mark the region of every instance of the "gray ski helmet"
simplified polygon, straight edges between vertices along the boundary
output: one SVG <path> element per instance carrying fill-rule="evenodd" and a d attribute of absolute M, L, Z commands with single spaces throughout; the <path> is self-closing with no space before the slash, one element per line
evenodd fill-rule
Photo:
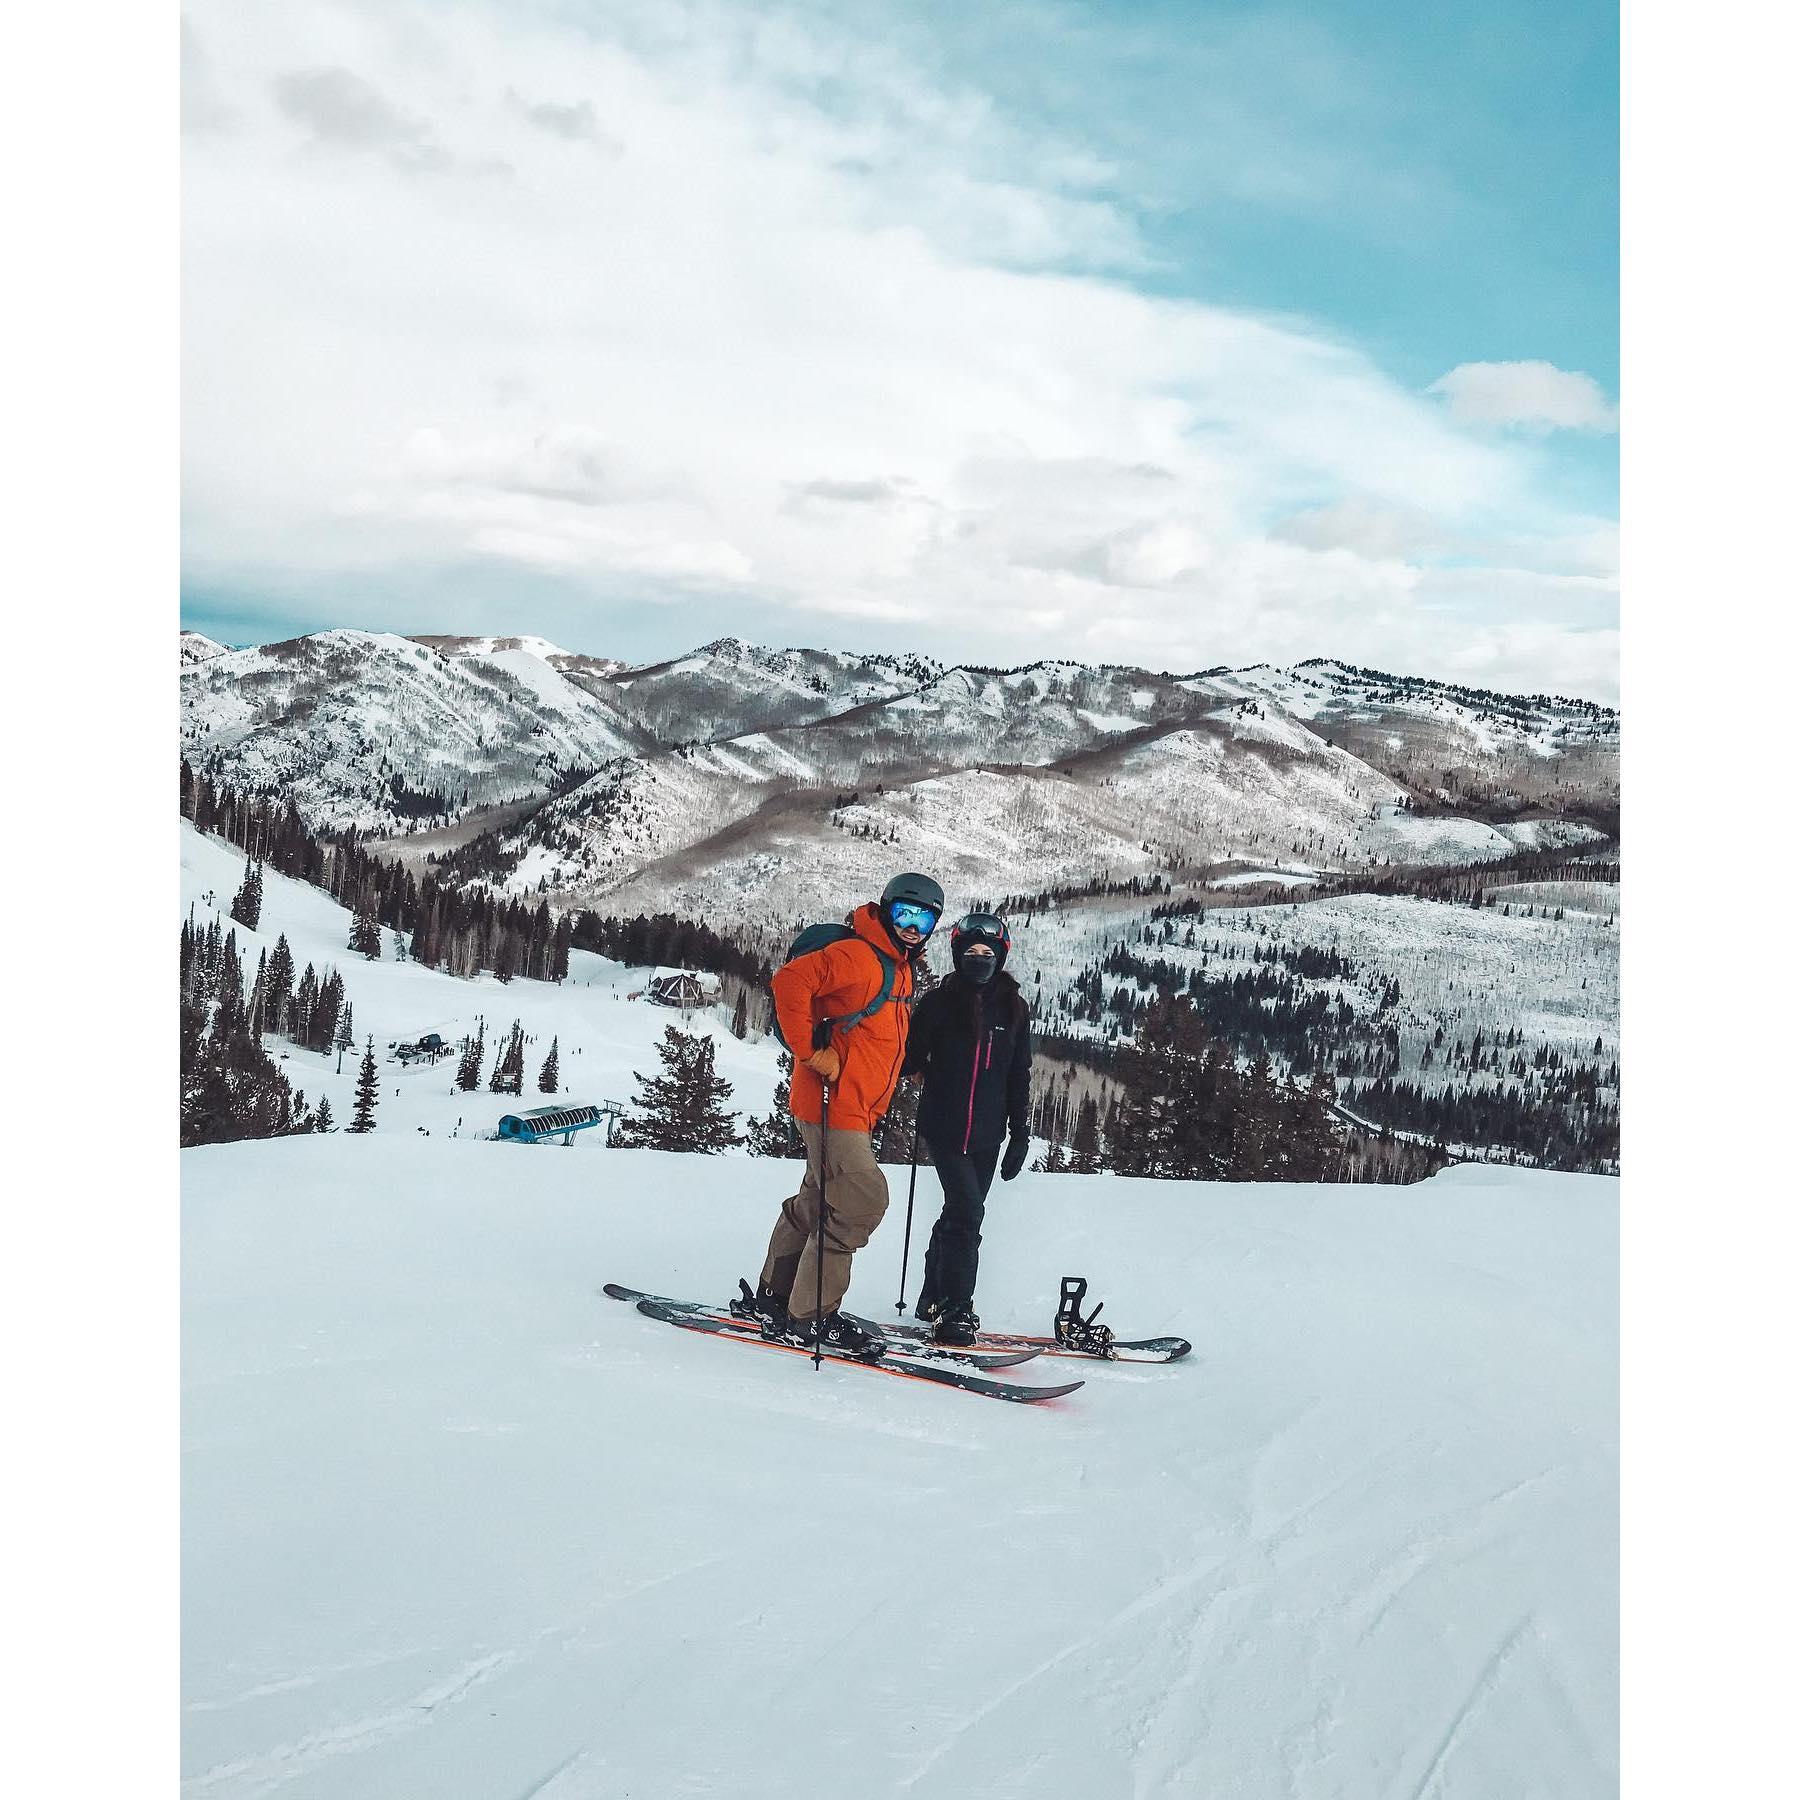
<path fill-rule="evenodd" d="M 928 876 L 916 872 L 897 875 L 888 882 L 880 897 L 880 903 L 884 910 L 897 900 L 928 907 L 941 916 L 944 908 L 944 894 L 940 885 Z"/>

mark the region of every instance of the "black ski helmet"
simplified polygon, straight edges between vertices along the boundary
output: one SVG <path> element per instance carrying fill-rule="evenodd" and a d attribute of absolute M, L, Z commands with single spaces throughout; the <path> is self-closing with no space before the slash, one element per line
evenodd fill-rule
<path fill-rule="evenodd" d="M 967 946 L 979 942 L 989 946 L 994 954 L 997 975 L 1004 967 L 1010 948 L 1010 932 L 1004 920 L 997 915 L 989 913 L 971 913 L 952 926 L 950 942 L 953 965 L 960 970 Z"/>
<path fill-rule="evenodd" d="M 933 914 L 933 929 L 943 910 L 944 896 L 940 885 L 929 876 L 912 872 L 897 875 L 888 882 L 881 895 L 878 910 L 883 928 L 896 949 L 912 960 L 923 954 L 924 945 L 909 945 L 899 937 L 892 919 L 892 908 L 897 902 L 927 908 Z"/>
<path fill-rule="evenodd" d="M 889 906 L 896 902 L 908 902 L 928 908 L 941 917 L 944 907 L 944 894 L 940 885 L 930 877 L 919 873 L 902 873 L 891 879 L 881 893 L 880 902 L 884 917 Z"/>

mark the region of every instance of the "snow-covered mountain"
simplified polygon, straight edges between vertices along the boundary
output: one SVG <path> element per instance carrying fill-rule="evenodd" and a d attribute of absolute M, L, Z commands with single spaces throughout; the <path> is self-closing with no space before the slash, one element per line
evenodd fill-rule
<path fill-rule="evenodd" d="M 559 673 L 579 682 L 607 679 L 630 666 L 621 661 L 565 651 L 549 641 L 535 636 L 492 636 L 418 635 L 409 640 L 450 657 L 494 661 L 521 654 L 548 664 Z"/>
<path fill-rule="evenodd" d="M 942 666 L 926 658 L 765 649 L 727 638 L 679 659 L 630 668 L 531 638 L 421 638 L 339 631 L 207 658 L 183 672 L 184 753 L 205 772 L 241 786 L 292 794 L 312 821 L 393 833 L 430 829 L 433 848 L 490 828 L 478 866 L 504 886 L 624 909 L 682 906 L 730 917 L 789 919 L 911 862 L 980 892 L 1287 859 L 1334 869 L 1503 857 L 1524 842 L 1580 841 L 1617 805 L 1618 715 L 1586 702 L 1497 695 L 1322 663 L 1181 675 L 1051 660 L 1008 671 Z"/>
<path fill-rule="evenodd" d="M 728 636 L 682 657 L 615 672 L 611 682 L 619 703 L 662 744 L 707 743 L 783 727 L 805 725 L 910 692 L 940 674 L 942 665 L 924 656 L 883 657 L 807 649 L 768 649 Z"/>
<path fill-rule="evenodd" d="M 180 665 L 183 671 L 196 664 L 210 660 L 228 652 L 228 647 L 213 640 L 198 632 L 183 630 L 180 635 Z"/>
<path fill-rule="evenodd" d="M 1595 804 L 1616 793 L 1619 724 L 1617 712 L 1591 702 L 1547 695 L 1515 696 L 1353 667 L 1330 659 L 1315 659 L 1285 670 L 1264 665 L 1207 672 L 1183 684 L 1224 698 L 1268 701 L 1380 770 L 1443 801 L 1508 795 L 1523 803 L 1551 801 L 1584 790 Z"/>
<path fill-rule="evenodd" d="M 585 662 L 534 639 L 417 641 L 388 634 L 336 629 L 283 642 L 225 653 L 184 668 L 182 679 L 183 752 L 199 770 L 243 788 L 293 798 L 311 823 L 385 830 L 449 821 L 473 807 L 537 799 L 647 740 L 637 726 L 604 696 L 604 682 L 579 682 L 557 664 Z"/>
<path fill-rule="evenodd" d="M 1182 715 L 1170 684 L 1129 671 L 1079 671 L 1062 694 L 1028 697 L 1035 670 L 985 678 L 957 669 L 907 697 L 814 726 L 620 762 L 498 834 L 495 875 L 516 892 L 538 889 L 627 912 L 668 908 L 752 924 L 794 918 L 844 895 L 874 892 L 897 866 L 929 868 L 962 899 L 1169 872 L 1188 874 L 1229 862 L 1357 871 L 1384 864 L 1449 865 L 1508 856 L 1522 848 L 1599 839 L 1595 826 L 1556 818 L 1503 821 L 1411 806 L 1412 790 L 1267 701 L 1209 702 Z"/>

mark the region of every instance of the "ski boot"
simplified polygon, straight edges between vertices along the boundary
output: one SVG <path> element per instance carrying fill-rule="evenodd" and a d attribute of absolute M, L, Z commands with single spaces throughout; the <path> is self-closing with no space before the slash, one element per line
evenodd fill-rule
<path fill-rule="evenodd" d="M 1091 1312 L 1084 1317 L 1081 1307 L 1087 1288 L 1086 1278 L 1066 1277 L 1062 1279 L 1059 1303 L 1054 1326 L 1055 1340 L 1061 1348 L 1111 1359 L 1114 1334 L 1110 1328 L 1095 1323 L 1104 1303 L 1097 1303 Z"/>
<path fill-rule="evenodd" d="M 740 1278 L 739 1284 L 740 1294 L 729 1302 L 728 1310 L 733 1317 L 756 1325 L 765 1338 L 779 1339 L 785 1336 L 790 1328 L 787 1303 L 771 1289 L 761 1286 L 753 1292 L 747 1282 Z"/>
<path fill-rule="evenodd" d="M 825 1351 L 865 1361 L 875 1361 L 885 1354 L 889 1346 L 882 1334 L 850 1316 L 834 1310 L 817 1322 L 810 1320 L 790 1320 L 782 1340 L 812 1351 L 816 1344 Z"/>
<path fill-rule="evenodd" d="M 914 1307 L 914 1318 L 922 1323 L 933 1324 L 945 1309 L 946 1302 L 940 1297 L 927 1298 L 922 1293 Z"/>
<path fill-rule="evenodd" d="M 948 1303 L 934 1310 L 932 1337 L 933 1343 L 948 1347 L 965 1347 L 974 1345 L 981 1322 L 969 1303 Z"/>

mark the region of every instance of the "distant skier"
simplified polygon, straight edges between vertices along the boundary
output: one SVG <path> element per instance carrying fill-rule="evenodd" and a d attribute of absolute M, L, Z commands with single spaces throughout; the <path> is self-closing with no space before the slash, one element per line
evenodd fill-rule
<path fill-rule="evenodd" d="M 1011 1181 L 1023 1166 L 1029 1147 L 1028 1115 L 1032 1053 L 1027 1005 L 1017 983 L 1004 967 L 1010 948 L 1010 930 L 996 914 L 972 913 L 958 922 L 950 932 L 954 973 L 920 1001 L 914 1014 L 903 1073 L 924 1075 L 918 1123 L 944 1190 L 944 1208 L 930 1235 L 916 1317 L 932 1324 L 935 1341 L 948 1345 L 972 1345 L 979 1327 L 974 1302 L 985 1202 L 998 1162 L 1002 1179 Z"/>
<path fill-rule="evenodd" d="M 808 1152 L 802 1187 L 782 1205 L 754 1295 L 745 1282 L 731 1312 L 758 1321 L 765 1333 L 861 1355 L 877 1352 L 882 1340 L 837 1310 L 850 1283 L 852 1255 L 870 1238 L 888 1207 L 888 1186 L 874 1155 L 870 1136 L 890 1104 L 904 1061 L 916 963 L 943 911 L 943 890 L 931 877 L 909 872 L 890 880 L 878 901 L 855 908 L 839 941 L 791 958 L 774 975 L 771 988 L 782 1037 L 796 1055 L 788 1103 Z M 834 1025 L 827 1046 L 813 1051 L 816 1028 L 824 1021 L 843 1021 L 860 1014 L 852 1023 Z M 823 1269 L 818 1256 L 821 1167 L 826 1185 Z M 830 1084 L 830 1130 L 821 1129 L 824 1084 Z"/>

